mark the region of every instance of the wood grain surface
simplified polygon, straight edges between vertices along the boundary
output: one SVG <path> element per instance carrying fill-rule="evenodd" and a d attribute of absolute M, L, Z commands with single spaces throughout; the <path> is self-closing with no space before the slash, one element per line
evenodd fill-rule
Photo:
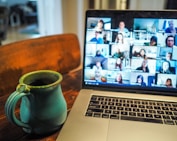
<path fill-rule="evenodd" d="M 4 106 L 7 99 L 10 94 L 15 90 L 18 83 L 20 77 L 24 74 L 32 71 L 45 69 L 52 70 L 60 72 L 63 76 L 63 80 L 61 84 L 62 86 L 63 93 L 67 101 L 68 109 L 70 109 L 81 87 L 80 83 L 81 81 L 81 71 L 71 71 L 75 69 L 80 66 L 81 57 L 80 56 L 80 48 L 78 39 L 75 34 L 57 34 L 59 35 L 54 35 L 25 40 L 12 43 L 6 45 L 0 46 L 0 106 L 0 141 L 5 141 L 28 140 L 48 140 L 47 138 L 41 139 L 35 139 L 40 137 L 35 136 L 31 136 L 23 132 L 21 128 L 16 126 L 12 124 L 6 119 L 4 110 Z M 54 133 L 49 140 L 56 140 L 55 139 L 58 133 Z M 18 116 L 19 111 L 19 102 L 16 107 L 16 113 Z"/>
<path fill-rule="evenodd" d="M 56 132 L 46 135 L 41 136 L 28 134 L 23 131 L 21 127 L 18 127 L 14 125 L 8 121 L 5 115 L 1 115 L 0 118 L 0 141 L 29 141 L 55 141 L 58 135 L 60 130 L 57 130 Z M 63 80 L 61 83 L 62 91 L 67 103 L 68 110 L 70 110 L 81 88 L 81 70 L 77 70 L 77 71 L 70 72 L 66 74 L 63 75 Z M 19 110 L 17 107 L 16 112 L 18 114 L 19 114 Z M 3 106 L 4 109 L 4 105 L 0 105 Z"/>

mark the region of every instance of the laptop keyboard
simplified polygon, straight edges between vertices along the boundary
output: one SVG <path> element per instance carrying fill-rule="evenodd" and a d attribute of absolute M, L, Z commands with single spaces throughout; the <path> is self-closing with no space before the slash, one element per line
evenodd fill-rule
<path fill-rule="evenodd" d="M 173 125 L 177 125 L 177 103 L 175 102 L 167 102 L 161 101 L 145 100 L 135 99 L 123 98 L 100 96 L 92 95 L 85 116 L 92 117 L 103 118 L 107 118 L 119 120 L 127 120 L 145 122 L 155 123 Z"/>

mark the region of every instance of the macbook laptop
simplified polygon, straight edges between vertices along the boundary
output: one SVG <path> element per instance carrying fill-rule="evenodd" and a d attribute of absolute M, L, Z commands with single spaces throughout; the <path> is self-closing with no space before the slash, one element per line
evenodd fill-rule
<path fill-rule="evenodd" d="M 177 141 L 177 55 L 177 44 L 176 40 L 177 30 L 177 11 L 149 11 L 119 10 L 87 10 L 85 18 L 85 34 L 83 60 L 82 88 L 56 141 Z"/>

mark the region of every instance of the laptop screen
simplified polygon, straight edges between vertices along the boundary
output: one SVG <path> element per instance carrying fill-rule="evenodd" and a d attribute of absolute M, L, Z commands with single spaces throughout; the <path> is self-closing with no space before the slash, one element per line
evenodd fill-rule
<path fill-rule="evenodd" d="M 114 10 L 89 10 L 86 12 L 85 27 L 84 56 L 83 60 L 84 64 L 83 69 L 83 86 L 89 88 L 105 88 L 109 90 L 124 91 L 153 93 L 156 94 L 173 95 L 177 94 L 177 29 L 177 16 L 176 18 L 177 11 L 148 11 Z"/>

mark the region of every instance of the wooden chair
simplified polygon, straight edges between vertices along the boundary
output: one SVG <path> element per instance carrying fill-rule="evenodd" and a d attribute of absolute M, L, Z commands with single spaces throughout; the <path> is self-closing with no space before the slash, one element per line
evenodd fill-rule
<path fill-rule="evenodd" d="M 1 46 L 0 49 L 0 105 L 4 105 L 6 100 L 10 93 L 12 93 L 15 89 L 18 83 L 19 78 L 25 73 L 32 71 L 43 69 L 48 69 L 57 71 L 63 74 L 67 73 L 72 70 L 76 68 L 80 65 L 80 48 L 77 36 L 74 34 L 62 34 L 58 35 L 54 35 L 36 38 L 20 41 Z M 0 115 L 4 115 L 4 106 L 1 106 L 0 111 Z"/>

